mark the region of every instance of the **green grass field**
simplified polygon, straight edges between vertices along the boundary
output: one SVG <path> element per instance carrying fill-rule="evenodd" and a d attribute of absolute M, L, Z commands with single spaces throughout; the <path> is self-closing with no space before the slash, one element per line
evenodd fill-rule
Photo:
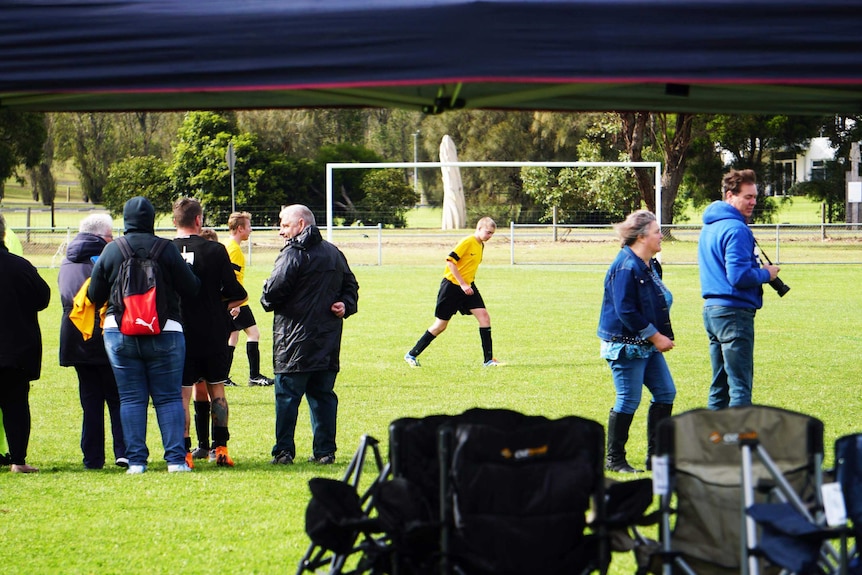
<path fill-rule="evenodd" d="M 385 453 L 388 423 L 398 417 L 460 412 L 471 407 L 503 407 L 554 418 L 572 413 L 604 423 L 614 397 L 609 370 L 599 356 L 595 332 L 604 271 L 602 266 L 508 266 L 503 243 L 491 243 L 477 279 L 492 318 L 496 356 L 507 364 L 497 369 L 483 369 L 476 322 L 468 317 L 455 318 L 448 329 L 421 357 L 423 367 L 411 370 L 401 358 L 431 322 L 443 258 L 417 258 L 412 264 L 354 267 L 360 284 L 360 312 L 346 322 L 340 374 L 336 389 L 340 398 L 338 463 L 324 468 L 305 463 L 311 441 L 306 407 L 302 406 L 297 434 L 298 464 L 288 467 L 269 465 L 274 423 L 272 388 L 228 388 L 231 415 L 231 453 L 238 466 L 229 470 L 202 462 L 192 474 L 167 475 L 152 409 L 148 441 L 151 452 L 150 471 L 141 476 L 127 476 L 118 468 L 84 472 L 79 448 L 81 415 L 74 370 L 57 366 L 59 300 L 55 289 L 50 308 L 39 315 L 45 344 L 42 379 L 33 383 L 30 396 L 33 419 L 28 461 L 42 470 L 32 475 L 0 474 L 0 574 L 291 573 L 308 544 L 304 530 L 304 512 L 309 497 L 307 481 L 314 476 L 340 478 L 363 433 L 380 439 Z M 767 288 L 764 307 L 757 316 L 755 401 L 811 414 L 825 421 L 828 462 L 835 437 L 860 430 L 859 351 L 862 338 L 858 331 L 862 266 L 793 266 L 790 293 L 781 300 Z M 677 412 L 705 406 L 710 374 L 706 340 L 701 323 L 698 280 L 695 266 L 667 266 L 665 279 L 675 298 L 672 316 L 678 345 L 667 357 L 678 388 Z M 270 261 L 257 261 L 245 279 L 263 335 L 263 365 L 270 365 L 271 317 L 257 306 L 255 295 L 269 272 Z M 636 417 L 628 450 L 634 463 L 645 458 L 645 410 L 642 406 Z M 615 555 L 611 573 L 633 573 L 633 563 L 627 555 Z M 244 352 L 239 351 L 232 376 L 242 382 L 247 370 Z M 56 269 L 40 270 L 51 286 L 56 286 Z"/>

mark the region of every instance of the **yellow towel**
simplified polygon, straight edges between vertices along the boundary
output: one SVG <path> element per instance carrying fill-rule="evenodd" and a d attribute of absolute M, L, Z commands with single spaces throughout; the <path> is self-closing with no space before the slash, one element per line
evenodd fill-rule
<path fill-rule="evenodd" d="M 73 299 L 73 308 L 69 314 L 69 318 L 73 324 L 81 333 L 84 341 L 89 340 L 93 335 L 94 330 L 96 307 L 90 300 L 87 295 L 88 288 L 90 283 L 90 278 L 87 278 Z M 104 326 L 104 322 L 107 309 L 107 303 L 105 303 L 99 311 L 100 317 L 100 328 Z"/>

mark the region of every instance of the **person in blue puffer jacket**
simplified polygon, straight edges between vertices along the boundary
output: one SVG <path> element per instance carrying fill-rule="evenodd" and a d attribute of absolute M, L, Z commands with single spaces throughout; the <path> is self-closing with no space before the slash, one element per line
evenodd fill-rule
<path fill-rule="evenodd" d="M 637 210 L 615 227 L 621 239 L 621 250 L 608 270 L 604 283 L 604 294 L 597 333 L 601 341 L 601 357 L 606 359 L 611 370 L 616 393 L 616 401 L 609 413 L 606 470 L 624 473 L 641 472 L 627 462 L 625 447 L 635 412 L 640 403 L 643 387 L 647 387 L 652 395 L 647 421 L 647 469 L 651 468 L 651 457 L 655 450 L 658 423 L 671 415 L 676 389 L 663 354 L 674 348 L 673 333 L 669 313 L 673 298 L 663 282 L 661 266 L 654 256 L 661 251 L 662 233 L 654 214 L 646 210 Z"/>
<path fill-rule="evenodd" d="M 776 278 L 781 268 L 771 264 L 761 266 L 754 236 L 748 225 L 757 201 L 756 173 L 752 170 L 732 170 L 723 177 L 723 201 L 714 201 L 703 213 L 703 226 L 698 245 L 698 260 L 702 295 L 704 299 L 703 320 L 708 337 L 712 372 L 712 380 L 709 393 L 708 408 L 714 410 L 752 404 L 754 329 L 755 310 L 762 308 L 762 285 Z"/>

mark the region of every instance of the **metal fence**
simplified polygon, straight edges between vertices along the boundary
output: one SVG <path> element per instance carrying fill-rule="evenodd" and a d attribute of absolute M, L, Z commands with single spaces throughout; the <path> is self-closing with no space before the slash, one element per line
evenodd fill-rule
<path fill-rule="evenodd" d="M 486 247 L 484 257 L 486 263 L 506 265 L 608 265 L 620 248 L 613 229 L 610 225 L 526 224 L 511 224 L 508 228 L 501 227 Z M 352 266 L 409 265 L 441 264 L 453 246 L 473 230 L 405 229 L 389 229 L 378 226 L 336 227 L 332 228 L 332 241 L 345 253 Z M 751 226 L 762 247 L 773 262 L 780 265 L 805 264 L 862 264 L 862 226 L 856 224 L 760 225 Z M 58 267 L 64 256 L 66 245 L 77 233 L 77 227 L 13 227 L 22 244 L 25 256 L 38 267 Z M 696 264 L 696 248 L 701 225 L 672 225 L 662 227 L 665 235 L 661 257 L 664 264 Z M 277 229 L 257 227 L 245 247 L 248 266 L 271 266 L 283 244 Z M 174 228 L 158 228 L 156 234 L 171 239 L 175 233 Z M 215 228 L 221 242 L 228 240 L 227 228 Z"/>

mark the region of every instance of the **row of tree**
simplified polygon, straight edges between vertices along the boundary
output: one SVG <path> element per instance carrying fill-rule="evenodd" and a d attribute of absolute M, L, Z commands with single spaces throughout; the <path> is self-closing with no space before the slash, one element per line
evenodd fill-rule
<path fill-rule="evenodd" d="M 127 197 L 144 193 L 162 211 L 169 211 L 171 200 L 180 195 L 195 195 L 206 205 L 212 226 L 224 223 L 231 208 L 231 183 L 225 153 L 230 142 L 236 152 L 235 183 L 237 208 L 253 208 L 257 224 L 272 224 L 281 205 L 300 202 L 320 211 L 325 204 L 325 165 L 329 162 L 412 161 L 414 154 L 421 160 L 436 161 L 442 136 L 449 134 L 458 146 L 460 160 L 529 161 L 661 161 L 662 223 L 673 223 L 689 201 L 699 206 L 718 198 L 721 175 L 728 168 L 753 168 L 767 185 L 773 176 L 773 159 L 805 149 L 813 136 L 829 136 L 839 152 L 828 166 L 824 180 L 802 184 L 798 190 L 826 203 L 833 221 L 844 220 L 844 162 L 851 142 L 860 140 L 858 118 L 679 114 L 639 112 L 601 113 L 514 112 L 463 110 L 434 116 L 389 109 L 281 110 L 226 112 L 157 113 L 153 112 L 33 114 L 0 110 L 0 186 L 11 175 L 30 182 L 34 199 L 50 205 L 56 196 L 53 162 L 73 160 L 86 198 L 118 213 Z M 609 168 L 524 169 L 473 168 L 461 170 L 470 221 L 482 213 L 506 222 L 548 219 L 555 207 L 559 221 L 615 221 L 641 205 L 655 211 L 654 178 L 650 170 Z M 340 221 L 404 226 L 404 213 L 418 201 L 409 170 L 352 170 L 335 172 L 335 205 Z M 441 202 L 443 191 L 438 171 L 422 170 L 419 185 L 430 202 Z M 758 220 L 767 221 L 776 204 L 768 198 L 759 203 Z"/>

